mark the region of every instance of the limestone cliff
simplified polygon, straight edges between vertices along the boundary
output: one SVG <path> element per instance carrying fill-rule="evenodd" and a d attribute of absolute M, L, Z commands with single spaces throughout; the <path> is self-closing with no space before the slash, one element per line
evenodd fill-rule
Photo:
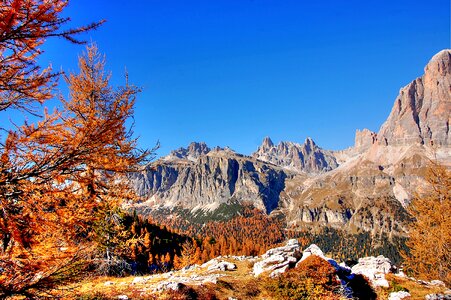
<path fill-rule="evenodd" d="M 329 171 L 337 167 L 338 165 L 334 156 L 330 151 L 324 150 L 317 146 L 311 138 L 307 138 L 303 144 L 299 144 L 290 142 L 280 142 L 277 146 L 273 144 L 270 138 L 266 137 L 259 148 L 251 155 L 254 157 L 262 161 L 270 162 L 274 164 L 294 171 L 310 173 L 321 173 Z"/>
<path fill-rule="evenodd" d="M 415 80 L 400 90 L 400 94 L 395 101 L 394 106 L 387 120 L 382 126 L 378 134 L 378 142 L 383 145 L 408 145 L 417 144 L 447 146 L 451 146 L 451 136 L 449 129 L 451 118 L 451 50 L 443 50 L 434 56 L 427 65 L 423 76 Z"/>
<path fill-rule="evenodd" d="M 143 172 L 130 175 L 136 189 L 140 195 L 148 199 L 147 205 L 151 206 L 182 207 L 191 210 L 213 210 L 223 203 L 240 202 L 252 205 L 269 213 L 279 205 L 280 194 L 285 187 L 285 180 L 287 175 L 281 168 L 230 151 L 217 149 L 201 155 L 194 161 L 185 158 L 168 160 L 167 158 L 158 161 Z"/>

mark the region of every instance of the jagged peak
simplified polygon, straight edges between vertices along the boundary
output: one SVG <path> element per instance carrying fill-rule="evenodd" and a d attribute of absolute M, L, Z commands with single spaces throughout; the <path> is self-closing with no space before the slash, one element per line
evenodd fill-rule
<path fill-rule="evenodd" d="M 171 151 L 167 158 L 175 157 L 176 158 L 184 159 L 188 159 L 192 160 L 198 158 L 199 156 L 204 155 L 210 152 L 211 150 L 207 145 L 205 142 L 191 142 L 187 147 L 187 148 L 182 147 L 176 150 Z"/>
<path fill-rule="evenodd" d="M 314 141 L 311 137 L 307 137 L 305 140 L 304 145 L 308 146 L 312 148 L 316 147 L 316 143 Z"/>
<path fill-rule="evenodd" d="M 209 150 L 206 152 L 210 151 L 210 149 L 205 142 L 191 142 L 188 146 L 188 151 L 202 151 Z"/>
<path fill-rule="evenodd" d="M 270 137 L 268 136 L 266 136 L 263 140 L 262 142 L 262 146 L 268 148 L 273 147 L 274 145 L 274 144 Z"/>

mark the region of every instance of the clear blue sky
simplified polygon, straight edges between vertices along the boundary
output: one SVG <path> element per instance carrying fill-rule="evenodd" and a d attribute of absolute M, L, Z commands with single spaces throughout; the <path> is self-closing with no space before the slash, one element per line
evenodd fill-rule
<path fill-rule="evenodd" d="M 192 141 L 204 141 L 211 146 L 227 146 L 248 155 L 257 148 L 263 138 L 268 135 L 276 142 L 283 140 L 302 142 L 310 135 L 320 147 L 330 149 L 342 149 L 353 145 L 355 129 L 368 128 L 376 132 L 388 115 L 400 88 L 422 74 L 424 66 L 433 55 L 450 44 L 450 28 L 449 23 L 450 5 L 448 0 L 414 1 L 410 0 L 348 1 L 221 0 L 209 1 L 192 1 L 152 0 L 140 1 L 72 0 L 65 14 L 71 17 L 75 26 L 102 19 L 108 20 L 101 28 L 83 37 L 96 42 L 101 52 L 106 53 L 108 69 L 112 71 L 115 84 L 123 83 L 124 67 L 128 70 L 131 82 L 143 88 L 137 102 L 135 117 L 135 133 L 140 136 L 140 146 L 152 147 L 158 139 L 162 143 L 158 155 L 165 155 L 172 149 L 187 145 Z M 52 40 L 46 44 L 44 61 L 51 61 L 55 69 L 76 70 L 77 57 L 84 47 L 72 45 L 62 40 Z"/>

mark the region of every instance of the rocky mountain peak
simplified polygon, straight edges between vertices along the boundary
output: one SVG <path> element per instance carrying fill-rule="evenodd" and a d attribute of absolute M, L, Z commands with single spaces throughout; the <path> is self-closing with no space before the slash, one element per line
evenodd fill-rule
<path fill-rule="evenodd" d="M 451 73 L 451 49 L 444 49 L 432 57 L 431 59 L 425 68 L 425 75 L 433 75 L 440 74 L 440 76 L 445 76 Z"/>
<path fill-rule="evenodd" d="M 189 144 L 187 148 L 183 148 L 183 147 L 173 151 L 168 155 L 168 158 L 175 158 L 184 159 L 195 160 L 202 155 L 208 154 L 211 150 L 204 142 L 193 142 Z"/>
<path fill-rule="evenodd" d="M 308 137 L 307 137 L 304 143 L 304 146 L 307 151 L 310 152 L 317 147 L 315 143 L 312 138 Z"/>
<path fill-rule="evenodd" d="M 365 128 L 366 129 L 360 130 L 356 130 L 355 139 L 355 145 L 354 147 L 358 153 L 362 153 L 367 150 L 374 144 L 376 143 L 377 139 L 377 133 Z"/>
<path fill-rule="evenodd" d="M 330 151 L 324 150 L 317 146 L 311 138 L 307 138 L 303 145 L 295 143 L 282 141 L 277 146 L 268 138 L 264 138 L 262 145 L 251 155 L 259 160 L 269 162 L 288 169 L 300 172 L 315 173 L 320 173 L 331 170 L 337 167 L 338 165 L 334 157 Z"/>
<path fill-rule="evenodd" d="M 266 136 L 263 141 L 261 147 L 268 148 L 270 148 L 274 146 L 274 145 L 272 141 L 269 136 Z"/>
<path fill-rule="evenodd" d="M 451 50 L 443 50 L 434 56 L 430 61 L 425 68 L 425 74 L 421 77 L 416 79 L 400 90 L 399 94 L 395 101 L 393 108 L 386 122 L 382 125 L 378 135 L 378 144 L 396 146 L 422 145 L 451 146 L 451 136 L 449 129 L 451 118 Z"/>

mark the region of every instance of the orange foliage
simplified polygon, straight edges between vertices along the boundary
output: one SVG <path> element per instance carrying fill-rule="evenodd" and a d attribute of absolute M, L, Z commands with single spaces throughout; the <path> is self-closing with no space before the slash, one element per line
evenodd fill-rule
<path fill-rule="evenodd" d="M 0 112 L 10 108 L 31 112 L 35 112 L 32 103 L 41 103 L 52 97 L 52 91 L 57 74 L 52 72 L 50 67 L 42 70 L 36 63 L 38 57 L 43 51 L 39 48 L 47 38 L 58 36 L 75 43 L 82 43 L 74 38 L 76 34 L 97 28 L 102 22 L 94 23 L 81 27 L 64 30 L 60 30 L 61 26 L 69 22 L 71 18 L 63 18 L 59 15 L 67 5 L 69 1 L 53 0 L 2 0 L 0 11 L 0 55 L 1 59 L 0 78 Z"/>
<path fill-rule="evenodd" d="M 196 236 L 199 243 L 195 241 L 184 245 L 185 251 L 181 252 L 184 257 L 183 262 L 185 265 L 205 262 L 219 255 L 250 255 L 254 256 L 259 255 L 275 245 L 285 240 L 282 223 L 265 215 L 264 213 L 254 208 L 246 207 L 241 215 L 226 221 L 209 222 L 201 225 L 189 222 L 180 218 L 158 218 L 152 221 L 154 223 L 164 224 L 172 230 L 188 236 Z"/>
<path fill-rule="evenodd" d="M 338 293 L 339 283 L 335 278 L 336 274 L 335 269 L 326 261 L 318 256 L 312 255 L 307 258 L 295 268 L 288 271 L 275 278 L 268 278 L 264 286 L 274 299 L 340 299 L 340 294 Z"/>
<path fill-rule="evenodd" d="M 136 197 L 127 183 L 124 174 L 135 170 L 148 156 L 148 151 L 139 151 L 126 126 L 127 119 L 132 116 L 135 97 L 138 90 L 128 85 L 117 90 L 110 89 L 109 76 L 103 73 L 104 61 L 97 53 L 96 46 L 90 46 L 79 61 L 80 73 L 67 75 L 66 80 L 71 91 L 69 99 L 62 99 L 63 109 L 52 114 L 45 114 L 44 118 L 36 124 L 25 124 L 14 131 L 10 131 L 0 153 L 0 236 L 1 240 L 0 259 L 0 295 L 23 294 L 49 289 L 55 284 L 74 278 L 82 268 L 79 263 L 82 250 L 87 248 L 95 215 L 107 208 L 114 207 L 119 201 Z"/>
<path fill-rule="evenodd" d="M 409 210 L 415 219 L 410 226 L 409 237 L 407 244 L 410 249 L 410 253 L 404 254 L 406 270 L 423 279 L 431 280 L 436 279 L 443 280 L 447 285 L 451 284 L 451 171 L 442 166 L 438 165 L 433 165 L 429 170 L 426 179 L 429 185 L 427 193 L 422 196 L 417 196 L 412 202 Z"/>

